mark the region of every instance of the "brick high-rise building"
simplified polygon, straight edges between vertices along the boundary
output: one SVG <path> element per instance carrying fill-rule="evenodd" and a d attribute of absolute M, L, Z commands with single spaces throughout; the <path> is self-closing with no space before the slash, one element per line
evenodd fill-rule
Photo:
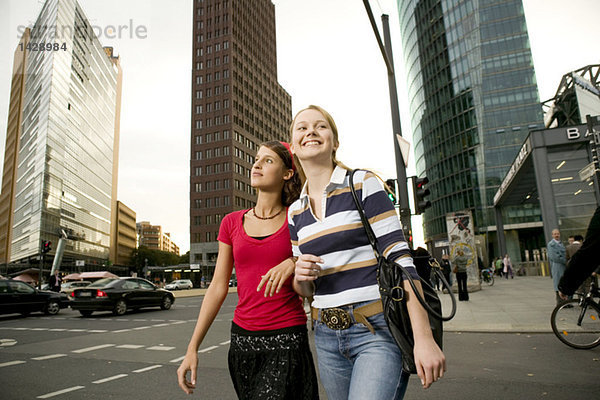
<path fill-rule="evenodd" d="M 218 248 L 217 239 L 220 222 L 224 215 L 235 210 L 253 207 L 257 196 L 250 185 L 250 171 L 254 156 L 260 143 L 271 140 L 287 140 L 287 132 L 291 117 L 291 97 L 277 82 L 275 8 L 270 0 L 205 0 L 193 2 L 193 48 L 190 199 L 190 262 L 209 267 L 214 265 Z"/>

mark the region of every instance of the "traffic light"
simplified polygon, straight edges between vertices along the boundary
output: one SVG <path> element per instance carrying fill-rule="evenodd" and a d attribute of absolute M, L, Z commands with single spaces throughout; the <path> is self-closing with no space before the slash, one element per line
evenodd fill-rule
<path fill-rule="evenodd" d="M 396 194 L 397 192 L 396 188 L 397 184 L 397 180 L 395 179 L 389 179 L 385 181 L 385 182 L 388 187 L 389 190 L 386 190 L 387 193 L 389 198 L 394 205 L 397 205 L 398 203 Z"/>
<path fill-rule="evenodd" d="M 425 186 L 429 181 L 427 177 L 419 178 L 414 176 L 411 177 L 413 189 L 413 194 L 415 210 L 415 215 L 422 214 L 425 210 L 431 206 L 431 202 L 424 198 L 430 194 L 429 189 L 426 189 Z"/>
<path fill-rule="evenodd" d="M 51 249 L 51 241 L 44 241 L 46 240 L 42 241 L 42 253 L 48 253 Z"/>

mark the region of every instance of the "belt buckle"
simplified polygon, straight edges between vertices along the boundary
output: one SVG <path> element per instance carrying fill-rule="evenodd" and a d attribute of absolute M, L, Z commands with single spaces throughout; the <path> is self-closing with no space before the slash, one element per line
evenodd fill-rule
<path fill-rule="evenodd" d="M 323 323 L 328 327 L 333 330 L 343 330 L 349 328 L 351 324 L 351 320 L 349 312 L 343 309 L 339 308 L 321 309 L 321 318 Z"/>

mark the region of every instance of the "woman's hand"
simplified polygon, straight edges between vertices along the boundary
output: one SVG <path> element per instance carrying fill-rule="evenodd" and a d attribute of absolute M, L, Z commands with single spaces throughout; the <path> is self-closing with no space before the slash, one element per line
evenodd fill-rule
<path fill-rule="evenodd" d="M 415 341 L 414 349 L 413 350 L 417 373 L 421 380 L 424 389 L 426 389 L 439 379 L 443 377 L 443 375 L 446 370 L 445 356 L 437 344 L 432 337 L 418 341 Z"/>
<path fill-rule="evenodd" d="M 177 370 L 178 383 L 181 389 L 187 394 L 192 394 L 196 384 L 196 377 L 197 373 L 198 359 L 197 352 L 192 353 L 188 352 L 185 357 L 181 364 Z M 190 371 L 190 381 L 187 380 L 187 371 Z"/>
<path fill-rule="evenodd" d="M 299 282 L 307 281 L 308 282 L 316 280 L 319 276 L 321 268 L 317 263 L 324 263 L 323 259 L 317 256 L 309 254 L 303 254 L 298 257 L 295 266 L 295 279 Z"/>
<path fill-rule="evenodd" d="M 265 290 L 264 296 L 267 297 L 279 292 L 285 282 L 294 272 L 294 262 L 293 258 L 289 258 L 271 269 L 263 276 L 257 288 L 259 292 L 264 284 Z"/>

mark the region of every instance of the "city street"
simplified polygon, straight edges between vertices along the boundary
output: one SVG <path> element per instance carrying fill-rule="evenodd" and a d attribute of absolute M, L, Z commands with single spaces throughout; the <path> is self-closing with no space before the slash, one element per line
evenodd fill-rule
<path fill-rule="evenodd" d="M 77 313 L 67 308 L 54 317 L 35 314 L 26 318 L 11 315 L 0 317 L 0 382 L 3 399 L 47 398 L 66 399 L 144 399 L 189 398 L 177 386 L 175 372 L 184 353 L 202 300 L 202 296 L 178 298 L 170 312 L 151 309 L 116 317 L 109 313 L 95 313 L 91 318 L 83 318 Z M 448 371 L 444 378 L 428 390 L 421 390 L 417 376 L 411 378 L 406 399 L 561 399 L 594 398 L 600 391 L 600 349 L 580 351 L 569 348 L 557 340 L 552 333 L 474 332 L 452 330 L 445 333 L 445 351 L 448 361 Z M 230 294 L 200 350 L 199 386 L 192 397 L 210 399 L 236 399 L 227 369 L 227 357 L 230 324 L 237 296 Z M 513 283 L 526 284 L 537 280 L 522 278 L 509 283 L 505 282 L 473 294 L 474 303 Z M 321 399 L 327 398 L 321 390 Z"/>

